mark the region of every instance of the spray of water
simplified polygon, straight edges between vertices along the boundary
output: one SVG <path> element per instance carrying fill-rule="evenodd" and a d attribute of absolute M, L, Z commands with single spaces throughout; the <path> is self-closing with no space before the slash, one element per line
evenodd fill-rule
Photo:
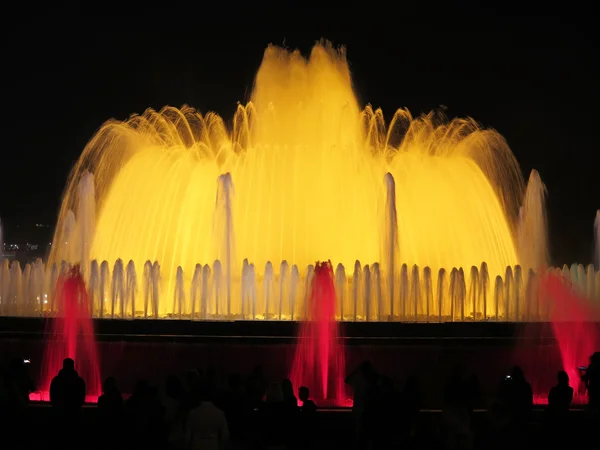
<path fill-rule="evenodd" d="M 132 260 L 139 269 L 147 260 L 160 262 L 163 278 L 161 295 L 174 295 L 177 269 L 180 265 L 189 284 L 197 263 L 212 264 L 217 259 L 221 260 L 224 291 L 220 291 L 219 313 L 242 314 L 241 296 L 228 290 L 230 276 L 239 277 L 241 270 L 232 267 L 234 239 L 239 260 L 248 257 L 260 279 L 269 260 L 277 272 L 281 261 L 297 264 L 301 271 L 324 254 L 350 269 L 357 258 L 367 264 L 380 261 L 385 298 L 397 290 L 389 280 L 396 270 L 389 245 L 382 252 L 383 232 L 392 240 L 398 236 L 397 260 L 437 272 L 440 268 L 469 267 L 486 261 L 492 278 L 503 273 L 506 267 L 519 262 L 513 235 L 524 186 L 519 166 L 502 136 L 470 119 L 448 119 L 436 112 L 416 117 L 400 108 L 384 120 L 383 112 L 368 106 L 361 110 L 356 96 L 345 51 L 323 41 L 313 47 L 310 57 L 269 45 L 256 76 L 250 103 L 238 107 L 229 129 L 217 114 L 203 114 L 189 107 L 150 110 L 121 122 L 111 120 L 102 126 L 83 151 L 70 176 L 58 220 L 50 262 L 87 260 L 89 233 L 94 233 L 90 257 L 99 261 Z M 87 207 L 93 205 L 86 173 L 94 173 L 95 228 L 87 226 Z M 170 314 L 171 299 L 160 304 L 162 315 Z M 223 226 L 213 227 L 215 215 L 224 217 Z M 227 231 L 225 240 L 214 234 Z M 90 200 L 81 205 L 81 194 Z M 372 313 L 386 317 L 386 311 Z M 400 213 L 394 220 L 394 208 Z"/>
<path fill-rule="evenodd" d="M 345 357 L 338 324 L 335 319 L 336 301 L 335 279 L 331 262 L 316 263 L 309 293 L 308 312 L 308 320 L 302 322 L 293 363 L 290 373 L 290 379 L 295 386 L 307 386 L 315 399 L 339 406 L 343 405 L 345 398 L 344 391 Z"/>
<path fill-rule="evenodd" d="M 521 267 L 527 271 L 530 269 L 536 270 L 546 268 L 549 262 L 548 249 L 548 244 L 547 221 L 545 207 L 545 198 L 547 191 L 537 171 L 533 170 L 530 175 L 525 194 L 524 200 L 520 210 L 517 233 L 518 249 L 519 258 Z"/>
<path fill-rule="evenodd" d="M 600 348 L 600 336 L 597 322 L 593 319 L 597 317 L 597 308 L 583 295 L 578 292 L 576 285 L 564 277 L 550 272 L 543 274 L 540 286 L 540 299 L 548 303 L 546 307 L 550 312 L 550 319 L 562 361 L 563 368 L 569 376 L 571 385 L 575 390 L 579 402 L 585 401 L 585 392 L 578 391 L 580 377 L 578 367 L 587 365 L 590 356 Z"/>
<path fill-rule="evenodd" d="M 386 194 L 386 218 L 384 223 L 387 228 L 384 232 L 385 239 L 383 253 L 386 257 L 384 268 L 387 274 L 388 299 L 394 299 L 395 295 L 396 259 L 402 256 L 398 254 L 398 223 L 396 205 L 396 192 L 395 181 L 391 173 L 385 174 Z M 390 305 L 389 317 L 393 317 L 395 312 L 394 309 L 394 302 L 391 300 Z"/>
<path fill-rule="evenodd" d="M 93 325 L 90 315 L 90 303 L 84 279 L 78 266 L 74 266 L 69 272 L 60 275 L 56 286 L 55 297 L 56 316 L 47 320 L 45 350 L 42 363 L 41 381 L 42 393 L 42 400 L 48 400 L 47 396 L 52 378 L 57 375 L 61 367 L 63 359 L 70 358 L 75 361 L 76 369 L 86 382 L 88 396 L 95 400 L 101 394 L 101 382 L 99 364 Z"/>
<path fill-rule="evenodd" d="M 220 248 L 216 251 L 223 265 L 226 301 L 226 305 L 225 309 L 228 316 L 231 314 L 232 298 L 231 286 L 232 274 L 237 273 L 235 261 L 235 239 L 233 221 L 233 202 L 234 188 L 230 172 L 219 176 L 218 181 L 215 221 L 215 225 L 213 233 L 218 237 L 215 241 Z"/>

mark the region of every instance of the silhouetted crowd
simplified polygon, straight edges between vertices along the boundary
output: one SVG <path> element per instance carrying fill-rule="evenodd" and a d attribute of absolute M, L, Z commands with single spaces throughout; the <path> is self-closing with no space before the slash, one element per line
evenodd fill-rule
<path fill-rule="evenodd" d="M 214 370 L 190 370 L 182 376 L 170 376 L 160 389 L 142 380 L 127 398 L 120 392 L 116 378 L 106 378 L 95 411 L 93 432 L 89 433 L 82 420 L 86 391 L 85 381 L 78 375 L 73 359 L 64 359 L 62 368 L 52 381 L 50 388 L 52 432 L 47 436 L 49 447 L 62 448 L 205 450 L 235 449 L 288 450 L 319 448 L 328 432 L 307 387 L 301 386 L 296 389 L 289 380 L 269 382 L 259 366 L 246 377 L 231 375 L 224 387 Z M 467 373 L 459 364 L 452 370 L 443 388 L 443 409 L 434 420 L 421 420 L 428 412 L 422 410 L 422 395 L 417 378 L 409 377 L 401 389 L 396 389 L 392 379 L 379 373 L 370 362 L 363 362 L 344 379 L 353 391 L 352 421 L 347 421 L 343 432 L 354 449 L 433 448 L 459 449 L 484 448 L 532 448 L 531 428 L 533 407 L 533 391 L 522 369 L 518 366 L 500 380 L 494 401 L 488 407 L 484 434 L 478 437 L 476 431 L 482 427 L 476 412 L 484 406 L 477 376 Z M 21 448 L 22 430 L 35 434 L 35 430 L 26 426 L 29 394 L 35 390 L 22 360 L 14 360 L 4 369 L 0 378 L 0 423 L 4 429 L 0 434 L 0 448 Z M 557 373 L 557 384 L 549 391 L 548 404 L 537 436 L 542 436 L 542 446 L 551 448 L 569 444 L 571 429 L 566 426 L 574 394 L 566 371 Z M 600 352 L 590 358 L 589 366 L 580 368 L 581 380 L 587 391 L 589 402 L 587 415 L 597 422 L 600 390 Z M 600 440 L 588 448 L 600 448 Z"/>

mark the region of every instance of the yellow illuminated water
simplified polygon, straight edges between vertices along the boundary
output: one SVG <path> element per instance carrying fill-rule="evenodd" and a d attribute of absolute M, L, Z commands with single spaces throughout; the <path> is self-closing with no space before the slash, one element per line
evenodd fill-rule
<path fill-rule="evenodd" d="M 496 131 L 483 129 L 471 119 L 449 121 L 435 113 L 415 118 L 406 110 L 398 110 L 386 125 L 381 111 L 358 106 L 345 54 L 324 42 L 314 47 L 308 60 L 298 53 L 269 45 L 256 77 L 250 104 L 240 105 L 229 127 L 214 113 L 204 115 L 190 107 L 149 110 L 126 121 L 108 121 L 89 142 L 71 173 L 60 214 L 54 243 L 63 241 L 62 226 L 68 210 L 77 208 L 77 183 L 85 170 L 94 173 L 96 186 L 97 220 L 90 258 L 109 261 L 133 259 L 139 271 L 146 260 L 161 262 L 163 278 L 172 279 L 179 264 L 190 275 L 196 263 L 212 263 L 220 255 L 222 232 L 215 224 L 217 177 L 230 171 L 234 185 L 233 212 L 235 260 L 250 259 L 261 273 L 267 260 L 277 267 L 283 259 L 302 268 L 318 260 L 330 259 L 350 270 L 357 259 L 364 263 L 383 261 L 385 188 L 384 174 L 391 171 L 396 181 L 398 224 L 398 261 L 432 269 L 477 266 L 486 260 L 491 278 L 504 273 L 506 266 L 518 263 L 512 232 L 523 188 L 519 167 L 503 138 Z M 61 245 L 55 245 L 51 259 L 61 259 Z"/>

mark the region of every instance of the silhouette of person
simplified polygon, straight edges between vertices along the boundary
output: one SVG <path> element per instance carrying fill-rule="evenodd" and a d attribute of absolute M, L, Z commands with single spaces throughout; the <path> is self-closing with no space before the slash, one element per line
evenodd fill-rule
<path fill-rule="evenodd" d="M 218 383 L 219 377 L 216 368 L 212 366 L 206 368 L 204 376 L 204 380 L 200 381 L 207 386 L 202 389 L 208 389 L 215 394 L 214 402 L 217 403 L 219 399 L 217 397 L 219 391 L 218 387 Z"/>
<path fill-rule="evenodd" d="M 483 406 L 480 404 L 481 398 L 481 389 L 480 385 L 479 380 L 476 374 L 472 374 L 467 378 L 466 384 L 469 407 L 471 413 L 478 407 Z"/>
<path fill-rule="evenodd" d="M 523 422 L 529 420 L 533 405 L 533 393 L 531 385 L 526 379 L 523 371 L 521 367 L 515 366 L 511 372 L 509 396 L 509 403 L 513 418 L 518 422 Z"/>
<path fill-rule="evenodd" d="M 162 399 L 162 402 L 165 409 L 165 418 L 169 424 L 175 420 L 184 397 L 184 389 L 180 380 L 175 376 L 169 376 L 166 381 L 165 386 L 164 395 Z"/>
<path fill-rule="evenodd" d="M 421 393 L 418 380 L 415 376 L 411 376 L 406 380 L 400 400 L 400 411 L 401 417 L 400 424 L 404 428 L 402 431 L 404 440 L 408 442 L 411 440 L 416 433 L 417 418 L 421 407 Z"/>
<path fill-rule="evenodd" d="M 562 448 L 569 445 L 570 432 L 568 411 L 574 394 L 574 389 L 569 386 L 569 377 L 565 371 L 559 371 L 557 375 L 558 384 L 550 389 L 548 400 L 548 406 L 547 413 L 544 424 L 544 433 L 543 437 L 545 446 L 552 448 Z"/>
<path fill-rule="evenodd" d="M 230 433 L 232 440 L 242 439 L 245 436 L 247 423 L 246 417 L 250 412 L 248 407 L 248 403 L 244 389 L 242 377 L 238 374 L 231 374 L 228 380 L 229 391 L 224 395 L 223 408 L 226 415 Z"/>
<path fill-rule="evenodd" d="M 600 407 L 600 352 L 595 352 L 590 358 L 589 366 L 585 370 L 581 370 L 581 377 L 587 389 L 589 407 L 593 410 L 598 410 Z"/>
<path fill-rule="evenodd" d="M 281 383 L 281 391 L 283 396 L 282 407 L 283 420 L 282 424 L 287 446 L 293 444 L 295 429 L 298 419 L 299 408 L 298 407 L 298 400 L 295 395 L 292 383 L 289 379 L 284 379 Z"/>
<path fill-rule="evenodd" d="M 63 448 L 74 448 L 79 439 L 81 431 L 79 425 L 80 415 L 80 411 L 85 401 L 86 387 L 84 380 L 79 376 L 75 369 L 73 359 L 67 358 L 63 360 L 63 366 L 57 375 L 52 379 L 50 387 L 50 399 L 55 415 L 56 422 L 53 430 L 55 434 L 56 445 Z"/>
<path fill-rule="evenodd" d="M 369 406 L 373 403 L 369 401 L 374 397 L 373 392 L 376 386 L 377 375 L 371 361 L 364 361 L 353 371 L 346 377 L 345 383 L 350 385 L 353 389 L 353 406 L 352 410 L 354 417 L 354 429 L 356 434 L 356 438 L 355 442 L 357 447 L 361 448 L 366 446 L 367 436 L 369 432 Z"/>
<path fill-rule="evenodd" d="M 171 449 L 176 449 L 183 448 L 185 443 L 185 421 L 187 417 L 187 406 L 184 402 L 184 388 L 182 383 L 178 377 L 174 376 L 169 376 L 166 381 L 162 403 L 164 410 L 164 419 L 167 437 L 167 447 Z"/>
<path fill-rule="evenodd" d="M 450 377 L 445 387 L 444 398 L 443 416 L 446 441 L 447 446 L 451 447 L 468 448 L 472 445 L 471 414 L 470 387 L 465 373 L 462 366 L 458 365 L 454 367 Z"/>
<path fill-rule="evenodd" d="M 573 388 L 569 384 L 569 379 L 568 374 L 564 371 L 559 371 L 557 375 L 558 384 L 551 388 L 548 399 L 549 411 L 556 415 L 563 415 L 567 413 L 572 401 L 574 392 Z"/>
<path fill-rule="evenodd" d="M 188 416 L 186 428 L 188 448 L 191 450 L 219 450 L 224 448 L 229 438 L 229 431 L 227 421 L 224 412 L 214 405 L 214 392 L 208 384 L 201 387 L 201 402 L 199 406 L 191 410 Z"/>
<path fill-rule="evenodd" d="M 105 379 L 103 386 L 103 394 L 98 399 L 98 410 L 104 415 L 108 417 L 118 417 L 123 411 L 123 399 L 120 391 L 118 388 L 115 378 L 109 377 Z"/>
<path fill-rule="evenodd" d="M 317 407 L 313 400 L 310 399 L 310 393 L 309 388 L 305 386 L 301 386 L 298 391 L 299 398 L 302 403 L 300 408 L 298 432 L 295 433 L 295 439 L 301 448 L 312 448 L 317 432 L 317 424 L 316 415 Z"/>
<path fill-rule="evenodd" d="M 122 396 L 115 379 L 109 376 L 103 383 L 103 393 L 98 399 L 98 403 L 99 429 L 103 431 L 99 435 L 101 441 L 104 447 L 110 447 L 114 448 L 117 443 L 119 443 L 122 430 L 122 418 L 124 410 L 124 404 Z"/>
<path fill-rule="evenodd" d="M 189 370 L 185 376 L 185 382 L 186 386 L 187 394 L 185 401 L 187 410 L 191 410 L 200 404 L 200 391 L 203 384 L 203 374 L 198 370 Z"/>
<path fill-rule="evenodd" d="M 266 391 L 265 400 L 259 407 L 260 438 L 264 447 L 274 448 L 286 445 L 289 436 L 287 434 L 288 417 L 284 414 L 285 408 L 283 401 L 284 398 L 280 383 L 270 383 Z"/>
<path fill-rule="evenodd" d="M 60 415 L 68 416 L 77 416 L 81 408 L 85 402 L 86 387 L 85 382 L 78 374 L 75 369 L 74 360 L 70 358 L 63 359 L 63 366 L 58 375 L 53 378 L 50 388 L 50 399 L 52 405 Z"/>
<path fill-rule="evenodd" d="M 377 398 L 373 399 L 374 403 L 374 423 L 372 435 L 373 437 L 373 447 L 376 449 L 387 449 L 393 446 L 393 442 L 398 433 L 398 424 L 401 419 L 400 415 L 401 411 L 400 406 L 400 397 L 396 390 L 393 379 L 388 376 L 380 376 L 379 381 L 379 386 L 376 393 Z"/>
<path fill-rule="evenodd" d="M 264 376 L 263 371 L 261 366 L 255 366 L 251 374 L 247 380 L 246 391 L 250 404 L 251 408 L 257 408 L 260 406 L 267 387 L 267 383 Z"/>
<path fill-rule="evenodd" d="M 27 363 L 23 360 L 18 358 L 14 358 L 10 362 L 9 366 L 8 366 L 6 375 L 10 384 L 11 385 L 19 399 L 19 403 L 24 406 L 29 402 L 29 394 L 35 391 L 35 387 L 28 374 L 28 360 Z"/>
<path fill-rule="evenodd" d="M 159 440 L 165 436 L 162 433 L 163 407 L 157 389 L 149 384 L 146 380 L 139 380 L 137 383 L 133 393 L 125 404 L 127 416 L 126 420 L 127 424 L 127 430 L 130 440 L 129 447 L 142 448 L 159 448 Z"/>
<path fill-rule="evenodd" d="M 290 413 L 296 413 L 298 409 L 298 401 L 294 393 L 292 382 L 288 379 L 284 379 L 281 384 L 281 386 L 283 397 L 283 401 L 286 411 Z"/>
<path fill-rule="evenodd" d="M 533 406 L 533 394 L 531 386 L 526 379 L 523 371 L 519 366 L 515 366 L 512 370 L 510 375 L 506 376 L 502 382 L 499 398 L 503 401 L 504 413 L 506 420 L 504 425 L 509 441 L 518 448 L 528 448 L 527 435 L 527 427 L 530 420 Z"/>
<path fill-rule="evenodd" d="M 1 440 L 3 445 L 10 448 L 17 443 L 20 435 L 19 429 L 25 416 L 29 399 L 29 395 L 32 385 L 25 372 L 24 363 L 19 359 L 14 359 L 9 364 L 5 371 L 0 372 L 0 418 Z"/>
<path fill-rule="evenodd" d="M 350 385 L 353 389 L 353 410 L 355 413 L 362 414 L 365 408 L 365 403 L 367 392 L 375 377 L 375 371 L 370 361 L 364 361 L 353 371 L 345 378 L 345 383 Z"/>
<path fill-rule="evenodd" d="M 317 411 L 317 407 L 313 400 L 309 399 L 310 393 L 308 387 L 304 386 L 299 388 L 299 398 L 302 403 L 300 410 L 303 415 L 312 415 Z"/>

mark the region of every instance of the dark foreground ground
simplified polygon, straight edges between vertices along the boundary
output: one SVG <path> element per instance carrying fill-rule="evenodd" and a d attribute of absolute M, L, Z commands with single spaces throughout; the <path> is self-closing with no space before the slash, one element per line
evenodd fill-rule
<path fill-rule="evenodd" d="M 522 366 L 535 394 L 544 397 L 556 382 L 556 374 L 563 366 L 550 323 L 502 323 L 480 322 L 451 323 L 345 322 L 341 324 L 347 373 L 364 360 L 370 360 L 379 372 L 392 378 L 400 389 L 408 376 L 416 376 L 424 396 L 423 406 L 432 409 L 440 408 L 443 381 L 457 363 L 478 378 L 483 398 L 494 396 L 498 383 L 515 364 Z M 299 324 L 294 322 L 258 321 L 243 321 L 231 322 L 175 320 L 103 320 L 94 320 L 101 377 L 115 376 L 122 391 L 131 393 L 138 379 L 147 379 L 152 385 L 163 386 L 168 375 L 180 375 L 190 369 L 212 368 L 221 380 L 226 380 L 230 374 L 248 375 L 256 365 L 261 366 L 267 379 L 278 382 L 288 377 L 296 347 Z M 29 371 L 38 388 L 44 388 L 40 375 L 48 337 L 46 319 L 0 317 L 0 362 L 15 358 L 31 359 Z"/>
<path fill-rule="evenodd" d="M 572 410 L 559 427 L 555 426 L 549 430 L 545 423 L 545 410 L 539 409 L 534 412 L 532 420 L 523 436 L 517 440 L 508 433 L 494 430 L 491 415 L 485 411 L 476 411 L 473 416 L 474 448 L 479 449 L 549 449 L 566 447 L 570 449 L 598 449 L 597 430 L 598 418 L 590 416 L 582 410 Z M 51 408 L 47 405 L 36 405 L 30 407 L 18 433 L 19 437 L 14 445 L 9 445 L 4 441 L 0 441 L 0 448 L 8 450 L 15 449 L 26 450 L 64 448 L 64 442 L 55 447 L 56 428 Z M 354 442 L 352 414 L 349 410 L 332 411 L 318 411 L 317 438 L 313 449 L 352 449 Z M 443 448 L 442 433 L 442 413 L 438 411 L 422 411 L 419 415 L 416 435 L 410 446 L 400 441 L 400 436 L 394 436 L 394 443 L 388 447 L 393 449 L 420 448 Z M 83 450 L 100 450 L 99 437 L 107 431 L 98 427 L 95 407 L 85 407 L 79 424 L 73 424 L 73 433 L 78 435 L 76 448 Z M 248 442 L 239 442 L 232 448 L 251 449 L 257 448 Z M 124 448 L 121 442 L 114 442 L 110 450 Z M 0 423 L 1 435 L 5 435 L 7 422 Z M 268 425 L 253 423 L 252 428 L 257 430 Z M 127 449 L 132 449 L 136 446 L 128 445 Z"/>

